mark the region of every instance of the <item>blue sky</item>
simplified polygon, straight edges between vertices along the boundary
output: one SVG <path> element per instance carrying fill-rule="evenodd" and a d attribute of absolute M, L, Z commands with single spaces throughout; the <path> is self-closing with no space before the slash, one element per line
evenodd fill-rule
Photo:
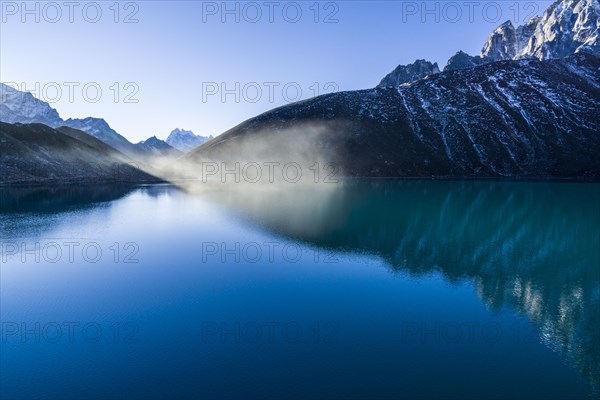
<path fill-rule="evenodd" d="M 532 15 L 541 15 L 551 1 L 521 2 L 510 1 L 298 1 L 216 2 L 194 1 L 76 2 L 67 7 L 63 1 L 26 3 L 5 1 L 0 2 L 0 81 L 24 88 L 52 104 L 63 118 L 92 116 L 105 118 L 113 128 L 135 142 L 154 135 L 164 139 L 174 127 L 189 129 L 200 135 L 217 135 L 250 117 L 289 102 L 336 90 L 352 90 L 372 87 L 396 66 L 422 58 L 440 63 L 440 69 L 458 49 L 477 55 L 490 31 L 508 19 L 519 25 Z"/>

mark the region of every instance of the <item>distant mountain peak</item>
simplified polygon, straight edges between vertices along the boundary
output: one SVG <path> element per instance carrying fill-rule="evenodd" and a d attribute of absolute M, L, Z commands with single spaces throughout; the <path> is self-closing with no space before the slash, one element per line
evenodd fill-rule
<path fill-rule="evenodd" d="M 134 158 L 143 156 L 138 148 L 117 132 L 102 118 L 93 117 L 77 118 L 70 118 L 63 120 L 59 115 L 57 111 L 46 102 L 38 99 L 28 92 L 23 92 L 16 89 L 5 84 L 0 84 L 0 119 L 2 122 L 27 124 L 30 123 L 41 123 L 56 129 L 63 126 L 83 131 L 110 146 Z"/>
<path fill-rule="evenodd" d="M 91 117 L 87 117 L 85 118 L 70 118 L 64 121 L 61 125 L 67 126 L 75 129 L 82 130 L 112 147 L 132 157 L 139 157 L 140 155 L 134 144 L 128 141 L 125 137 L 114 130 L 103 118 Z"/>
<path fill-rule="evenodd" d="M 212 136 L 206 137 L 200 136 L 195 134 L 190 130 L 175 128 L 169 135 L 166 141 L 169 145 L 183 152 L 187 152 L 198 146 L 214 138 Z"/>
<path fill-rule="evenodd" d="M 157 141 L 161 140 L 159 139 L 154 135 L 150 137 L 144 141 L 143 141 L 140 143 L 151 141 Z"/>
<path fill-rule="evenodd" d="M 168 144 L 168 143 L 158 138 L 154 135 L 145 140 L 139 142 L 135 145 L 139 150 L 145 154 L 150 154 L 155 156 L 178 157 L 183 154 L 182 152 Z"/>
<path fill-rule="evenodd" d="M 417 59 L 414 63 L 405 65 L 399 65 L 385 77 L 381 81 L 377 87 L 381 88 L 390 87 L 398 87 L 403 84 L 412 82 L 440 72 L 439 68 L 437 63 L 432 63 L 423 59 Z"/>
<path fill-rule="evenodd" d="M 488 58 L 494 61 L 500 60 L 511 59 L 515 57 L 518 51 L 517 43 L 520 41 L 517 38 L 517 32 L 510 20 L 502 24 L 497 28 L 493 32 L 488 38 L 482 49 L 480 56 L 482 58 Z"/>
<path fill-rule="evenodd" d="M 37 122 L 45 124 L 52 127 L 57 127 L 63 122 L 56 109 L 52 108 L 48 103 L 38 99 L 29 92 L 22 92 L 6 84 L 0 83 L 0 121 L 11 123 L 32 123 Z"/>
<path fill-rule="evenodd" d="M 445 67 L 444 66 L 444 71 L 448 71 L 455 70 L 471 68 L 482 64 L 485 61 L 479 56 L 472 56 L 461 50 L 449 59 Z"/>
<path fill-rule="evenodd" d="M 108 129 L 112 129 L 111 128 L 107 121 L 102 118 L 92 117 L 86 117 L 84 118 L 69 118 L 64 122 L 67 124 L 72 123 L 87 124 L 91 126 L 94 126 L 98 128 Z"/>

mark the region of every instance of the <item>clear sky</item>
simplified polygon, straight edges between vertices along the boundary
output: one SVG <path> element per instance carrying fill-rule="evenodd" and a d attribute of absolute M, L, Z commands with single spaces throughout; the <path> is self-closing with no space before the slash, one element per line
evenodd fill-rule
<path fill-rule="evenodd" d="M 135 143 L 153 135 L 163 139 L 176 127 L 190 129 L 201 135 L 218 135 L 248 118 L 289 102 L 336 90 L 353 90 L 373 87 L 397 65 L 423 58 L 443 66 L 458 49 L 477 55 L 490 32 L 509 18 L 517 26 L 533 15 L 540 15 L 552 2 L 504 1 L 287 1 L 227 2 L 196 1 L 70 2 L 61 0 L 56 2 L 0 1 L 0 81 L 26 89 L 54 106 L 63 118 L 103 117 L 116 130 Z"/>

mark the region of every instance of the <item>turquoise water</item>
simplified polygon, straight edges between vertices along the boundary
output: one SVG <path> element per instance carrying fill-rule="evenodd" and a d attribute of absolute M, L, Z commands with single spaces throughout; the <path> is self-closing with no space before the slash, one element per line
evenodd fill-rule
<path fill-rule="evenodd" d="M 577 183 L 408 181 L 372 180 L 315 186 L 253 187 L 190 187 L 185 191 L 171 185 L 0 189 L 0 310 L 1 314 L 0 391 L 1 398 L 282 398 L 598 398 L 600 378 L 600 185 Z"/>

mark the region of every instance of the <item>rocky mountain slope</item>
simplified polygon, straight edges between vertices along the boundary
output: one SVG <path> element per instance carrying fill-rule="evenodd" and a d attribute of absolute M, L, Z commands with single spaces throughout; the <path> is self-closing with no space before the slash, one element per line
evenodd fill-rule
<path fill-rule="evenodd" d="M 307 154 L 307 162 L 322 160 L 335 163 L 346 176 L 438 177 L 582 178 L 600 179 L 600 59 L 586 53 L 579 53 L 562 60 L 539 61 L 535 60 L 503 61 L 486 64 L 471 69 L 440 73 L 398 88 L 385 88 L 330 94 L 279 108 L 250 119 L 188 154 L 184 159 L 194 162 L 210 160 L 249 161 L 296 161 Z"/>
<path fill-rule="evenodd" d="M 472 67 L 479 64 L 503 60 L 511 60 L 535 58 L 541 60 L 557 59 L 581 52 L 586 52 L 600 56 L 600 2 L 596 0 L 559 0 L 552 4 L 544 13 L 543 17 L 534 17 L 525 24 L 515 28 L 511 21 L 507 21 L 498 27 L 487 39 L 480 54 L 473 57 L 461 51 L 451 58 L 444 69 L 446 71 Z"/>
<path fill-rule="evenodd" d="M 440 71 L 437 63 L 432 63 L 421 59 L 416 61 L 412 64 L 405 65 L 400 65 L 393 71 L 383 78 L 377 87 L 396 87 L 402 84 L 412 82 L 433 74 L 441 72 Z"/>
<path fill-rule="evenodd" d="M 525 47 L 517 54 L 517 58 L 534 57 L 541 60 L 561 58 L 573 53 L 584 52 L 600 55 L 600 2 L 596 0 L 563 0 L 556 2 L 546 10 L 542 18 L 534 20 L 535 28 L 527 30 L 532 34 L 528 37 Z"/>

